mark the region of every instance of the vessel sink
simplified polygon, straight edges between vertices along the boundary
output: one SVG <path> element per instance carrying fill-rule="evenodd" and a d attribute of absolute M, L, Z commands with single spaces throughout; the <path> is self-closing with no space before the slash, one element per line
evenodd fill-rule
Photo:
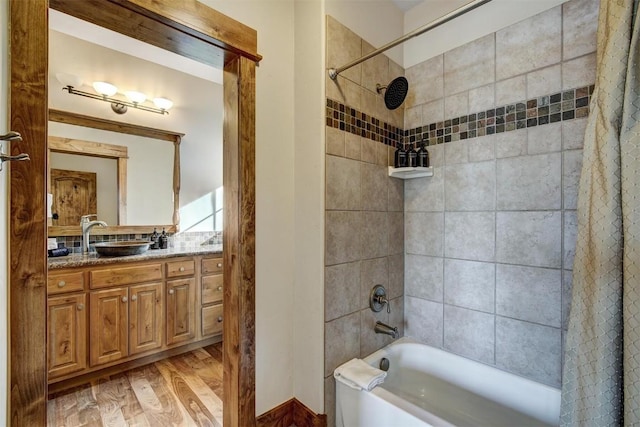
<path fill-rule="evenodd" d="M 135 255 L 144 253 L 149 249 L 150 243 L 143 241 L 116 241 L 114 242 L 101 242 L 94 245 L 97 253 L 102 256 L 108 256 L 112 257 L 121 256 Z"/>

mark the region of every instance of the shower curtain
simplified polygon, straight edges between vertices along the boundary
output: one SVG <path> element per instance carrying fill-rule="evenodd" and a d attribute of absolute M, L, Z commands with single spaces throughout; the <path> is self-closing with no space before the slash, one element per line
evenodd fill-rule
<path fill-rule="evenodd" d="M 596 84 L 585 136 L 582 173 L 579 186 L 578 211 L 578 233 L 573 271 L 573 292 L 566 343 L 562 393 L 561 424 L 565 426 L 640 426 L 640 219 L 640 19 L 637 0 L 601 0 L 598 31 Z"/>

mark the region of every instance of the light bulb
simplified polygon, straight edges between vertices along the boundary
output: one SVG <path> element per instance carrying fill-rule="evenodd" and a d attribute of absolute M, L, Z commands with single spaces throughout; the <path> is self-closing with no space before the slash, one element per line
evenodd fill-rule
<path fill-rule="evenodd" d="M 154 98 L 153 101 L 156 107 L 163 110 L 168 110 L 173 106 L 173 102 L 170 100 L 165 98 L 157 97 L 159 98 Z"/>
<path fill-rule="evenodd" d="M 96 91 L 98 93 L 104 96 L 112 96 L 117 93 L 117 87 L 109 83 L 105 82 L 94 82 L 93 87 Z"/>
<path fill-rule="evenodd" d="M 61 72 L 62 73 L 56 73 L 56 76 L 57 80 L 65 86 L 80 87 L 82 84 L 82 79 L 79 77 L 75 75 Z"/>
<path fill-rule="evenodd" d="M 136 104 L 143 103 L 146 99 L 146 95 L 140 92 L 134 91 L 129 91 L 125 92 L 126 97 L 132 102 Z"/>

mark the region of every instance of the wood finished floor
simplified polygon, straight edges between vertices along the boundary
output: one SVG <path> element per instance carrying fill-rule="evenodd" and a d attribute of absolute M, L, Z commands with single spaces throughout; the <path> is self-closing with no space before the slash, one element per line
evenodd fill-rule
<path fill-rule="evenodd" d="M 194 426 L 205 426 L 222 427 L 222 415 L 223 375 L 221 343 L 209 346 L 102 379 L 58 393 L 49 400 L 47 406 L 47 427 L 111 426 L 116 427 L 133 426 L 137 427 Z"/>

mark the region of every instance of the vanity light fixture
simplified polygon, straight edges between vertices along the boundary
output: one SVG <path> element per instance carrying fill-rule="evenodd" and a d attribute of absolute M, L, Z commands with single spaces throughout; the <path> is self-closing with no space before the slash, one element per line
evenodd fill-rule
<path fill-rule="evenodd" d="M 172 107 L 173 102 L 165 98 L 154 98 L 153 100 L 155 107 L 142 104 L 146 101 L 146 95 L 140 92 L 134 91 L 128 91 L 124 93 L 128 101 L 112 98 L 117 92 L 117 87 L 107 82 L 94 82 L 93 87 L 97 94 L 86 92 L 77 89 L 72 85 L 68 84 L 62 88 L 70 94 L 78 95 L 107 102 L 111 103 L 111 107 L 114 112 L 118 114 L 125 114 L 129 106 L 130 107 L 160 114 L 168 114 L 168 110 Z"/>

